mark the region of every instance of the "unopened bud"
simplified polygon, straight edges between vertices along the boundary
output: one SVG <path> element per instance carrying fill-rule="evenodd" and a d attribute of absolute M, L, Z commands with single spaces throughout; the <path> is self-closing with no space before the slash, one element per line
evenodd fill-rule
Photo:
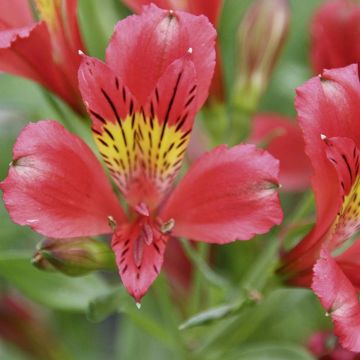
<path fill-rule="evenodd" d="M 290 12 L 289 5 L 287 0 L 257 0 L 248 10 L 243 19 L 240 25 L 238 33 L 238 44 L 237 73 L 235 88 L 235 97 L 234 101 L 236 105 L 244 110 L 252 112 L 256 110 L 257 104 L 261 95 L 265 89 L 284 43 L 287 35 L 290 16 Z"/>
<path fill-rule="evenodd" d="M 96 270 L 115 269 L 115 261 L 114 254 L 110 247 L 103 242 L 90 238 L 84 238 L 56 239 L 46 239 L 39 244 L 36 252 L 33 257 L 32 262 L 37 268 L 47 271 L 59 271 L 70 276 L 80 276 Z"/>

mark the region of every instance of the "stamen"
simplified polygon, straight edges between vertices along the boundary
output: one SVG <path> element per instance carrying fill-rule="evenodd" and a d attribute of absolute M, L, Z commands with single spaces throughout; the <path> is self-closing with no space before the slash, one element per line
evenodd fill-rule
<path fill-rule="evenodd" d="M 154 237 L 152 228 L 148 223 L 144 223 L 143 226 L 142 230 L 142 234 L 144 238 L 144 240 L 147 245 L 151 245 L 153 241 Z"/>
<path fill-rule="evenodd" d="M 164 234 L 166 234 L 168 233 L 174 228 L 175 224 L 175 220 L 171 218 L 167 222 L 163 223 L 160 227 L 160 232 Z"/>
<path fill-rule="evenodd" d="M 112 230 L 115 231 L 117 225 L 116 221 L 112 216 L 108 216 L 108 223 Z"/>

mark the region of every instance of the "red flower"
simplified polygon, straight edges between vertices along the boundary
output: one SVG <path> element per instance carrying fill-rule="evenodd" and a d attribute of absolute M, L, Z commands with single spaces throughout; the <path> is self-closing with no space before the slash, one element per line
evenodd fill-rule
<path fill-rule="evenodd" d="M 136 13 L 141 13 L 144 5 L 148 5 L 152 3 L 160 7 L 160 8 L 186 11 L 196 15 L 203 15 L 207 16 L 210 22 L 216 27 L 218 23 L 223 3 L 223 0 L 186 0 L 182 1 L 176 0 L 123 0 L 124 3 Z M 224 91 L 223 75 L 220 46 L 216 45 L 216 59 L 215 70 L 210 89 L 210 99 L 214 99 L 218 101 L 223 101 L 225 96 Z"/>
<path fill-rule="evenodd" d="M 360 4 L 355 1 L 349 0 L 334 0 L 327 1 L 319 8 L 314 17 L 311 29 L 311 57 L 313 69 L 316 73 L 320 73 L 324 69 L 343 67 L 355 63 L 360 63 L 360 29 L 359 25 L 360 19 Z"/>
<path fill-rule="evenodd" d="M 42 21 L 35 23 L 28 0 L 0 0 L 0 71 L 6 72 L 33 80 L 55 93 L 77 112 L 81 114 L 84 110 L 77 84 L 77 73 L 81 58 L 77 52 L 84 48 L 80 35 L 76 16 L 77 6 L 77 0 L 37 0 L 36 2 Z"/>
<path fill-rule="evenodd" d="M 285 191 L 300 191 L 306 189 L 310 182 L 311 166 L 309 160 L 305 154 L 305 145 L 299 125 L 288 118 L 275 114 L 258 114 L 252 121 L 253 130 L 249 140 L 253 143 L 258 144 L 263 143 L 271 155 L 280 160 L 280 182 Z"/>
<path fill-rule="evenodd" d="M 335 326 L 335 332 L 339 337 L 343 347 L 353 351 L 360 351 L 360 307 L 354 286 L 360 290 L 358 254 L 359 242 L 352 244 L 347 251 L 333 259 L 329 252 L 340 251 L 360 228 L 360 210 L 359 206 L 360 179 L 359 175 L 360 157 L 360 130 L 358 122 L 360 115 L 360 84 L 357 64 L 349 67 L 325 71 L 322 76 L 313 78 L 297 90 L 296 104 L 300 125 L 303 131 L 306 145 L 306 152 L 311 161 L 314 173 L 312 181 L 316 204 L 317 220 L 313 229 L 284 259 L 283 272 L 290 273 L 291 281 L 296 284 L 309 286 L 313 275 L 312 268 L 316 261 L 312 287 L 325 307 L 330 310 Z M 322 248 L 321 258 L 318 260 Z"/>
<path fill-rule="evenodd" d="M 29 225 L 35 230 L 48 237 L 60 238 L 97 235 L 112 232 L 107 223 L 109 216 L 113 227 L 112 247 L 115 253 L 120 275 L 127 289 L 138 302 L 161 271 L 166 244 L 171 236 L 184 237 L 211 243 L 225 243 L 239 239 L 246 240 L 257 234 L 266 232 L 281 221 L 282 215 L 276 190 L 278 162 L 265 152 L 252 145 L 241 145 L 230 148 L 220 146 L 199 158 L 170 195 L 170 190 L 181 165 L 188 142 L 196 112 L 206 99 L 214 65 L 214 52 L 215 31 L 207 19 L 181 12 L 170 12 L 151 5 L 139 16 L 132 16 L 118 23 L 106 53 L 106 64 L 85 55 L 79 71 L 80 86 L 84 101 L 91 116 L 95 141 L 113 179 L 127 202 L 127 215 L 122 209 L 96 158 L 82 141 L 54 121 L 45 121 L 27 126 L 20 135 L 14 147 L 14 161 L 8 176 L 1 185 L 5 204 L 12 218 L 16 223 Z"/>

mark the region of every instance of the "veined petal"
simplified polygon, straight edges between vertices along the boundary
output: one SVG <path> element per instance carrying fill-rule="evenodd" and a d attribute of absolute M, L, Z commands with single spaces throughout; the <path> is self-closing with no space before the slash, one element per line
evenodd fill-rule
<path fill-rule="evenodd" d="M 357 66 L 352 65 L 345 68 L 324 71 L 322 76 L 313 78 L 297 89 L 297 95 L 295 103 L 298 114 L 299 123 L 304 135 L 306 153 L 311 161 L 314 172 L 312 183 L 315 195 L 317 215 L 317 223 L 311 236 L 306 237 L 306 244 L 302 241 L 300 246 L 304 249 L 311 247 L 322 238 L 333 223 L 342 201 L 342 197 L 335 168 L 326 155 L 326 145 L 321 138 L 321 134 L 329 138 L 336 136 L 353 139 L 356 145 L 360 147 L 360 129 L 358 125 L 360 97 L 360 85 Z"/>
<path fill-rule="evenodd" d="M 328 250 L 323 249 L 321 253 L 321 257 L 317 262 L 314 268 L 314 276 L 312 286 L 313 291 L 314 291 L 327 311 L 329 311 L 335 327 L 334 332 L 339 338 L 341 345 L 346 349 L 353 351 L 360 351 L 360 306 L 357 293 L 350 281 L 344 274 L 336 262 L 331 256 Z"/>
<path fill-rule="evenodd" d="M 191 60 L 191 54 L 187 54 L 170 65 L 159 80 L 148 102 L 141 107 L 134 98 L 118 76 L 116 76 L 108 66 L 95 59 L 85 57 L 79 71 L 79 81 L 82 95 L 88 110 L 93 120 L 93 130 L 96 143 L 117 184 L 131 205 L 135 206 L 144 201 L 149 208 L 155 208 L 173 181 L 180 168 L 190 135 L 197 105 L 196 99 L 197 87 L 194 65 Z"/>
<path fill-rule="evenodd" d="M 273 225 L 281 223 L 282 213 L 276 189 L 278 185 L 278 161 L 266 152 L 251 145 L 240 145 L 232 148 L 220 146 L 199 158 L 192 166 L 171 195 L 161 212 L 160 217 L 164 219 L 174 218 L 175 222 L 172 235 L 213 243 L 226 243 L 237 239 L 246 240 L 257 234 L 266 233 Z"/>
<path fill-rule="evenodd" d="M 174 12 L 160 9 L 153 5 L 145 7 L 141 15 L 130 16 L 117 24 L 115 32 L 106 51 L 106 62 L 115 73 L 119 76 L 140 103 L 144 104 L 153 91 L 159 79 L 171 63 L 184 56 L 188 49 L 192 49 L 192 57 L 198 81 L 197 104 L 197 110 L 201 107 L 207 96 L 215 64 L 215 40 L 216 34 L 215 30 L 205 16 L 196 16 L 179 11 Z"/>
<path fill-rule="evenodd" d="M 119 273 L 124 285 L 129 293 L 139 302 L 160 272 L 162 266 L 167 237 L 161 234 L 152 223 L 146 217 L 138 219 L 137 223 L 120 226 L 114 234 L 112 240 L 112 247 L 115 253 Z"/>
<path fill-rule="evenodd" d="M 359 206 L 360 196 L 360 181 L 359 170 L 360 152 L 353 140 L 347 138 L 336 137 L 332 138 L 325 138 L 324 141 L 327 145 L 326 152 L 328 158 L 333 164 L 337 173 L 339 184 L 339 192 L 341 195 L 342 202 L 339 208 L 337 216 L 332 228 L 330 236 L 330 248 L 336 247 L 348 239 L 360 229 L 360 210 Z"/>
<path fill-rule="evenodd" d="M 13 154 L 14 159 L 10 167 L 8 176 L 1 184 L 5 205 L 13 221 L 21 225 L 28 225 L 36 231 L 46 236 L 60 238 L 90 236 L 111 232 L 108 222 L 109 215 L 119 222 L 124 221 L 124 214 L 98 161 L 87 145 L 80 138 L 71 134 L 56 121 L 42 121 L 35 124 L 28 125 L 21 133 L 14 147 Z"/>

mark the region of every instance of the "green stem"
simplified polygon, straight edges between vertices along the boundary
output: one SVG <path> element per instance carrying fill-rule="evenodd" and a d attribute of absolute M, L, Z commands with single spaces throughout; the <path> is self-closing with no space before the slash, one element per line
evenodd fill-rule
<path fill-rule="evenodd" d="M 195 313 L 198 311 L 201 301 L 202 293 L 204 286 L 203 282 L 204 278 L 200 270 L 200 266 L 196 266 L 193 272 L 192 287 L 191 291 L 192 295 L 190 299 L 191 302 L 189 308 L 191 313 Z M 198 243 L 198 254 L 199 258 L 206 262 L 208 258 L 208 244 L 204 243 Z"/>
<path fill-rule="evenodd" d="M 313 192 L 309 191 L 303 195 L 303 197 L 293 213 L 287 220 L 286 223 L 288 224 L 295 223 L 298 221 L 303 219 L 309 212 L 312 208 L 314 203 L 314 199 Z"/>
<path fill-rule="evenodd" d="M 166 329 L 168 329 L 168 333 L 172 336 L 175 349 L 180 359 L 187 359 L 187 352 L 180 333 L 178 327 L 179 318 L 177 315 L 177 310 L 174 306 L 171 300 L 171 296 L 167 280 L 164 275 L 161 274 L 154 285 L 155 295 L 156 293 L 157 302 L 161 311 L 163 320 L 165 324 Z"/>
<path fill-rule="evenodd" d="M 59 119 L 63 124 L 65 126 L 69 129 L 71 129 L 71 125 L 66 116 L 65 113 L 61 107 L 53 97 L 48 91 L 41 87 L 40 88 L 42 93 L 45 99 L 54 112 L 56 113 Z"/>
<path fill-rule="evenodd" d="M 249 294 L 255 290 L 259 292 L 262 291 L 269 278 L 273 273 L 277 259 L 277 255 L 279 246 L 279 241 L 275 235 L 273 238 L 269 239 L 266 245 L 252 266 L 245 275 L 240 285 L 240 291 L 236 300 L 227 308 L 222 317 L 223 318 L 229 315 L 239 312 L 245 304 L 251 300 Z M 196 355 L 206 354 L 215 342 L 219 341 L 225 334 L 231 332 L 237 321 L 238 316 L 226 320 L 216 327 L 213 332 L 208 333 L 204 342 L 196 351 Z"/>
<path fill-rule="evenodd" d="M 190 260 L 198 270 L 206 281 L 211 285 L 218 287 L 222 289 L 226 288 L 230 288 L 230 285 L 228 281 L 212 270 L 201 255 L 195 248 L 191 246 L 189 242 L 181 238 L 181 243 L 184 250 Z"/>

